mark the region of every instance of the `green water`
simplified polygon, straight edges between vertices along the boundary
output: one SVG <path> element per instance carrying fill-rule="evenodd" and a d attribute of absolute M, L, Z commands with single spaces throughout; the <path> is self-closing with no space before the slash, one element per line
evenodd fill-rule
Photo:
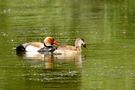
<path fill-rule="evenodd" d="M 135 90 L 135 29 L 135 1 L 131 0 L 0 0 L 0 59 L 0 90 Z M 76 37 L 84 38 L 87 44 L 87 48 L 82 48 L 83 50 L 82 54 L 79 58 L 80 62 L 73 60 L 74 59 L 69 60 L 61 59 L 63 60 L 55 59 L 52 62 L 47 59 L 43 60 L 39 59 L 35 59 L 23 57 L 19 57 L 16 55 L 15 48 L 18 45 L 24 42 L 37 41 L 41 41 L 47 36 L 53 36 L 58 41 L 62 44 L 69 44 L 73 45 Z"/>

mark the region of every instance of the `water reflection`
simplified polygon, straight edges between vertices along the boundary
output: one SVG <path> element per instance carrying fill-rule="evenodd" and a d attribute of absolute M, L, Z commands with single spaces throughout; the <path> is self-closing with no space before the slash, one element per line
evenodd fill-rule
<path fill-rule="evenodd" d="M 46 53 L 42 53 L 42 54 L 38 52 L 26 52 L 23 56 L 24 59 L 27 60 L 31 60 L 31 62 L 36 62 L 34 61 L 38 62 L 42 61 L 44 63 L 45 67 L 43 68 L 48 69 L 53 69 L 54 56 L 52 54 Z"/>
<path fill-rule="evenodd" d="M 41 61 L 44 63 L 45 67 L 43 68 L 48 69 L 53 69 L 58 67 L 54 67 L 57 62 L 64 63 L 69 63 L 67 64 L 72 63 L 74 63 L 74 66 L 77 68 L 81 68 L 82 66 L 82 58 L 81 53 L 77 53 L 73 55 L 66 55 L 54 53 L 55 54 L 50 53 L 46 53 L 32 52 L 26 52 L 22 54 L 21 57 L 27 61 L 27 60 L 31 60 L 31 62 L 36 62 L 34 61 L 38 62 L 42 62 Z M 19 55 L 20 57 L 20 54 Z"/>
<path fill-rule="evenodd" d="M 57 87 L 65 88 L 65 83 L 69 85 L 70 88 L 74 88 L 74 90 L 80 90 L 81 84 L 81 75 L 82 59 L 81 54 L 76 55 L 73 57 L 67 57 L 67 58 L 59 54 L 55 55 L 57 54 L 44 53 L 32 52 L 27 52 L 23 54 L 22 55 L 22 56 L 19 55 L 20 58 L 21 56 L 23 61 L 22 65 L 24 69 L 24 73 L 22 74 L 21 75 L 22 79 L 23 77 L 25 81 L 26 79 L 26 82 L 34 82 L 32 81 L 41 82 L 46 84 L 48 85 L 44 85 L 45 88 L 52 87 L 59 88 Z"/>

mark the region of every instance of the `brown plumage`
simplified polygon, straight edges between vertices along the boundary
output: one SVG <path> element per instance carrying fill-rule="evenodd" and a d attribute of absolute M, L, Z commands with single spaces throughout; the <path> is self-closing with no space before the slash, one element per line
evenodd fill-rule
<path fill-rule="evenodd" d="M 55 55 L 56 53 L 56 57 L 60 59 L 61 57 L 61 59 L 64 58 L 68 58 L 66 59 L 73 58 L 78 54 L 80 54 L 82 50 L 81 47 L 81 46 L 86 47 L 86 45 L 83 39 L 79 38 L 78 37 L 75 41 L 75 46 L 69 45 L 65 45 L 61 46 L 63 45 L 58 46 L 58 47 L 54 52 Z"/>

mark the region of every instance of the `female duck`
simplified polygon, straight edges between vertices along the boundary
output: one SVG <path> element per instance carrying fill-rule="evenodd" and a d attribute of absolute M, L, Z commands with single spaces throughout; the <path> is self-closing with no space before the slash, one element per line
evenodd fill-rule
<path fill-rule="evenodd" d="M 43 43 L 41 42 L 31 42 L 22 44 L 17 47 L 16 48 L 17 53 L 24 52 L 52 52 L 57 48 L 53 47 L 54 43 L 56 45 L 60 44 L 56 41 L 55 41 L 53 37 L 47 37 L 45 38 Z"/>
<path fill-rule="evenodd" d="M 80 55 L 81 50 L 82 52 L 81 46 L 85 47 L 86 49 L 86 43 L 85 45 L 84 39 L 78 38 L 75 40 L 75 46 L 68 45 L 62 46 L 58 46 L 58 48 L 53 52 L 55 53 L 57 58 L 60 59 L 64 59 L 62 58 L 66 59 L 73 58 L 77 56 L 79 53 Z"/>

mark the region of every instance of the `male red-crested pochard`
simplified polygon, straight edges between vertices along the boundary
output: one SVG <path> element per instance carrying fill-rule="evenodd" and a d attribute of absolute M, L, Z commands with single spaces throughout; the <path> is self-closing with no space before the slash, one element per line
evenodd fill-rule
<path fill-rule="evenodd" d="M 60 59 L 69 59 L 74 58 L 81 53 L 82 49 L 81 46 L 82 48 L 82 46 L 86 48 L 86 43 L 85 45 L 84 39 L 78 38 L 75 40 L 75 45 L 74 46 L 70 45 L 62 45 L 64 46 L 59 45 L 58 48 L 53 52 L 55 53 L 57 58 Z"/>
<path fill-rule="evenodd" d="M 56 45 L 60 44 L 56 41 L 55 41 L 53 37 L 47 37 L 45 38 L 43 43 L 41 42 L 30 42 L 22 44 L 16 47 L 16 49 L 17 53 L 24 52 L 53 52 L 56 48 L 52 45 Z"/>

